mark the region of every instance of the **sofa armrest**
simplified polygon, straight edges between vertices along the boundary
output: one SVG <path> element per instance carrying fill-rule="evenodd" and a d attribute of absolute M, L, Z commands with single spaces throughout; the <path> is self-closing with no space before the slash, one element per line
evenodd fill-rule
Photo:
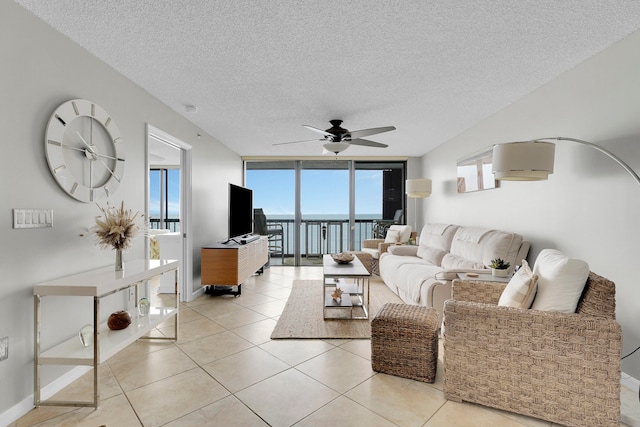
<path fill-rule="evenodd" d="M 444 311 L 444 394 L 447 399 L 472 402 L 547 420 L 564 425 L 619 426 L 620 384 L 621 326 L 613 319 L 572 313 L 546 312 L 453 300 L 446 301 Z"/>
<path fill-rule="evenodd" d="M 459 301 L 482 303 L 489 304 L 497 304 L 507 284 L 503 282 L 483 281 L 469 281 L 457 279 L 453 281 L 452 298 Z"/>
<path fill-rule="evenodd" d="M 362 245 L 361 246 L 362 248 L 379 249 L 379 244 L 383 243 L 385 239 L 367 239 L 362 241 Z"/>
<path fill-rule="evenodd" d="M 396 245 L 392 244 L 387 247 L 387 251 L 394 255 L 405 256 L 417 256 L 418 246 L 410 245 Z M 382 250 L 381 253 L 385 253 Z"/>

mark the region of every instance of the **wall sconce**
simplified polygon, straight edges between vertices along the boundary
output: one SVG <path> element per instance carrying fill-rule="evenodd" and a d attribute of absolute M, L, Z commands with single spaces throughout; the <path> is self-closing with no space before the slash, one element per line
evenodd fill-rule
<path fill-rule="evenodd" d="M 497 180 L 527 181 L 546 180 L 549 174 L 553 173 L 554 162 L 555 144 L 546 141 L 552 140 L 561 141 L 572 141 L 592 148 L 604 154 L 615 161 L 633 177 L 640 186 L 640 178 L 634 170 L 618 157 L 609 151 L 593 143 L 578 139 L 563 137 L 553 137 L 551 138 L 542 138 L 530 141 L 495 144 L 493 150 L 493 173 Z"/>

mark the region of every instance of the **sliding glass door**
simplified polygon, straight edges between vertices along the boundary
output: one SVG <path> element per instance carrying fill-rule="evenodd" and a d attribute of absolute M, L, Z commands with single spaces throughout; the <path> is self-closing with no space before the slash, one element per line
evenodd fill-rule
<path fill-rule="evenodd" d="M 300 162 L 300 215 L 299 232 L 301 248 L 300 265 L 321 265 L 323 254 L 338 253 L 349 249 L 350 185 L 349 161 L 319 161 L 312 160 Z"/>
<path fill-rule="evenodd" d="M 254 223 L 254 233 L 263 233 L 268 235 L 271 228 L 282 234 L 279 236 L 272 232 L 270 247 L 270 264 L 275 265 L 295 265 L 295 240 L 296 236 L 295 221 L 296 204 L 295 195 L 295 161 L 262 161 L 245 163 L 245 185 L 253 190 L 253 202 L 254 212 L 258 209 L 262 209 L 262 213 L 266 216 L 267 230 L 258 230 Z M 275 241 L 281 238 L 281 241 Z"/>
<path fill-rule="evenodd" d="M 394 222 L 401 223 L 404 217 L 405 206 L 404 185 L 406 162 L 376 162 L 345 160 L 300 160 L 296 161 L 249 161 L 245 163 L 246 170 L 245 185 L 254 191 L 254 208 L 262 209 L 268 224 L 276 228 L 281 227 L 283 234 L 283 250 L 271 253 L 271 265 L 321 265 L 322 255 L 360 249 L 362 240 L 373 238 L 376 230 Z"/>

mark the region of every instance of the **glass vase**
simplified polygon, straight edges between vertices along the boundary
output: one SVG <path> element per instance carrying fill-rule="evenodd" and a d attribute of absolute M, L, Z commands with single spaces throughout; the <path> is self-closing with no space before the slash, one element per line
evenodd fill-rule
<path fill-rule="evenodd" d="M 140 317 L 144 317 L 148 315 L 150 311 L 150 304 L 149 300 L 145 297 L 144 297 L 139 300 L 138 305 L 138 310 Z"/>
<path fill-rule="evenodd" d="M 115 270 L 117 271 L 121 271 L 123 270 L 123 266 L 122 249 L 118 248 L 116 248 L 116 257 Z"/>

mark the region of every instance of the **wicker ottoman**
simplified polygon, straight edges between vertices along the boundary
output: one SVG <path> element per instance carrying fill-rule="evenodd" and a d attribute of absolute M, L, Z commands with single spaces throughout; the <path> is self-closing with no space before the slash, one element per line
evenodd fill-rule
<path fill-rule="evenodd" d="M 371 357 L 372 369 L 375 371 L 430 383 L 435 381 L 438 353 L 438 315 L 436 309 L 417 305 L 387 303 L 380 310 L 373 319 L 371 323 Z"/>

